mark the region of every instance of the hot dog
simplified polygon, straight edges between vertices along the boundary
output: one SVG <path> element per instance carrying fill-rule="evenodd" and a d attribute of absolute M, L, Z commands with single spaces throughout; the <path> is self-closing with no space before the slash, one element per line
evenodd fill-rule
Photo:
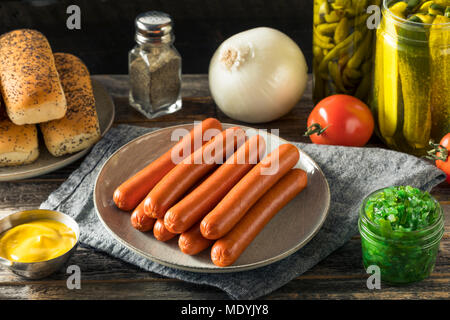
<path fill-rule="evenodd" d="M 132 213 L 131 218 L 131 223 L 134 228 L 140 231 L 144 232 L 148 231 L 153 228 L 154 225 L 156 221 L 156 219 L 150 217 L 145 214 L 144 210 L 145 198 Z M 188 193 L 193 190 L 205 180 L 209 175 L 207 175 L 192 187 L 188 192 Z"/>
<path fill-rule="evenodd" d="M 204 217 L 201 223 L 201 233 L 205 238 L 214 240 L 222 237 L 234 227 L 256 201 L 266 192 L 283 176 L 296 164 L 299 158 L 299 153 L 297 148 L 290 144 L 284 144 L 273 151 L 247 173 L 227 194 L 217 205 L 215 208 Z"/>
<path fill-rule="evenodd" d="M 267 192 L 263 196 L 247 213 L 232 230 L 223 237 L 215 242 L 211 250 L 211 258 L 214 264 L 221 267 L 232 265 L 272 218 L 289 202 L 307 186 L 307 174 L 303 170 L 297 169 L 292 169 Z"/>
<path fill-rule="evenodd" d="M 133 227 L 138 230 L 144 232 L 148 231 L 152 229 L 155 223 L 156 219 L 151 218 L 145 215 L 144 210 L 144 201 L 141 201 L 141 202 L 138 206 L 132 213 L 130 220 Z"/>
<path fill-rule="evenodd" d="M 207 248 L 214 243 L 214 240 L 205 239 L 201 234 L 200 229 L 200 224 L 198 223 L 187 231 L 181 234 L 178 240 L 178 244 L 181 251 L 186 254 L 191 255 L 195 255 L 199 253 Z"/>
<path fill-rule="evenodd" d="M 208 118 L 200 124 L 196 126 L 173 147 L 160 157 L 148 165 L 133 176 L 121 184 L 115 191 L 113 197 L 115 203 L 118 208 L 125 211 L 132 211 L 143 200 L 150 191 L 170 170 L 174 168 L 176 164 L 172 160 L 172 152 L 179 152 L 180 158 L 185 158 L 194 152 L 196 147 L 200 147 L 200 143 L 194 143 L 198 138 L 203 144 L 208 141 L 204 139 L 206 130 L 216 130 L 218 134 L 222 129 L 221 123 L 216 119 L 212 118 Z M 181 152 L 184 150 L 190 150 L 190 152 Z"/>
<path fill-rule="evenodd" d="M 175 234 L 170 232 L 165 228 L 163 219 L 157 219 L 154 225 L 153 230 L 154 237 L 158 240 L 164 242 L 169 240 L 175 237 L 177 235 Z"/>
<path fill-rule="evenodd" d="M 204 217 L 208 212 L 214 208 L 217 204 L 226 194 L 261 158 L 265 151 L 265 141 L 261 136 L 257 135 L 251 138 L 243 145 L 222 165 L 207 179 L 194 190 L 168 210 L 164 217 L 164 222 L 166 227 L 170 232 L 177 233 L 183 233 Z"/>
<path fill-rule="evenodd" d="M 144 206 L 145 214 L 154 218 L 163 218 L 168 209 L 172 206 L 197 182 L 216 167 L 220 163 L 233 154 L 237 148 L 245 142 L 245 131 L 237 126 L 226 130 L 217 135 L 200 149 L 196 150 L 193 154 L 175 166 L 150 192 L 146 197 Z"/>

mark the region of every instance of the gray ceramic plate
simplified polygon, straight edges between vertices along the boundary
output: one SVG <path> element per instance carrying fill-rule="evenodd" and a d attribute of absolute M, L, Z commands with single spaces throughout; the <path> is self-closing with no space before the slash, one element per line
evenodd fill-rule
<path fill-rule="evenodd" d="M 54 157 L 47 150 L 43 141 L 40 136 L 39 147 L 40 154 L 39 157 L 34 163 L 27 165 L 11 167 L 6 167 L 0 168 L 0 181 L 10 181 L 24 179 L 38 176 L 57 170 L 74 162 L 88 153 L 90 148 L 81 151 L 77 153 L 60 157 Z M 96 108 L 99 120 L 100 128 L 102 136 L 110 129 L 113 123 L 115 111 L 113 101 L 107 91 L 101 83 L 93 79 L 92 78 L 92 83 L 96 104 Z"/>
<path fill-rule="evenodd" d="M 176 128 L 183 127 L 190 130 L 193 125 L 183 125 L 159 130 L 142 136 L 130 142 L 117 151 L 106 161 L 97 178 L 94 190 L 94 202 L 99 218 L 114 238 L 125 246 L 151 260 L 170 267 L 196 272 L 231 272 L 248 270 L 264 266 L 284 258 L 290 255 L 298 250 L 311 240 L 321 227 L 327 216 L 330 200 L 330 193 L 327 181 L 321 170 L 313 160 L 304 152 L 300 150 L 300 159 L 296 166 L 308 172 L 308 187 L 302 192 L 275 216 L 241 256 L 232 266 L 220 268 L 214 265 L 210 259 L 210 253 L 208 249 L 196 256 L 189 256 L 184 254 L 179 250 L 177 242 L 178 236 L 167 242 L 156 241 L 151 232 L 144 233 L 136 230 L 130 224 L 130 213 L 121 211 L 116 207 L 112 199 L 114 190 L 122 182 L 166 151 L 175 142 L 171 142 L 171 132 Z M 281 144 L 289 142 L 269 133 L 262 131 L 258 133 L 265 137 L 267 145 L 266 153 L 270 152 Z M 248 137 L 256 134 L 256 130 L 247 130 Z M 234 125 L 223 124 L 224 129 Z"/>

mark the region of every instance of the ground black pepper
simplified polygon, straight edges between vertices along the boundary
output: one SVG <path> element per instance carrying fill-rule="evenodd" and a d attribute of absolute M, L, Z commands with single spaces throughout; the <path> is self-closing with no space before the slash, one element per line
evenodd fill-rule
<path fill-rule="evenodd" d="M 156 111 L 161 108 L 175 103 L 179 97 L 181 85 L 180 75 L 181 63 L 181 58 L 170 50 L 162 50 L 159 48 L 152 48 L 148 53 L 142 52 L 140 56 L 130 63 L 130 82 L 132 90 L 132 99 L 142 105 L 151 104 L 150 112 Z"/>
<path fill-rule="evenodd" d="M 139 15 L 136 19 L 136 38 L 137 45 L 129 52 L 130 104 L 143 114 L 150 118 L 174 112 L 181 108 L 181 57 L 173 45 L 174 38 L 172 30 L 172 19 L 165 13 L 155 11 L 151 11 Z"/>

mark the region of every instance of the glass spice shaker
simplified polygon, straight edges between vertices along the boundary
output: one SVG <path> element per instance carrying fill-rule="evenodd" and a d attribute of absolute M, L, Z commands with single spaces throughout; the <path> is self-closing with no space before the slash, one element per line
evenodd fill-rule
<path fill-rule="evenodd" d="M 149 118 L 153 118 L 178 111 L 182 108 L 181 91 L 181 56 L 173 45 L 174 40 L 173 27 L 173 22 L 170 16 L 166 13 L 155 11 L 150 11 L 138 15 L 135 21 L 136 29 L 135 40 L 137 44 L 129 53 L 129 70 L 130 88 L 129 97 L 130 105 Z"/>

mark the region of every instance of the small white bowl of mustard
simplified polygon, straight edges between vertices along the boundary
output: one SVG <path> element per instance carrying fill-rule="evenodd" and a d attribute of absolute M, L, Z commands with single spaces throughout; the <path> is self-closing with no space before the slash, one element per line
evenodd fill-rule
<path fill-rule="evenodd" d="M 7 216 L 0 220 L 0 264 L 6 266 L 13 272 L 26 278 L 35 279 L 43 278 L 59 270 L 67 261 L 76 249 L 78 243 L 80 232 L 79 227 L 75 220 L 67 215 L 56 211 L 37 209 L 32 210 L 17 212 Z"/>

